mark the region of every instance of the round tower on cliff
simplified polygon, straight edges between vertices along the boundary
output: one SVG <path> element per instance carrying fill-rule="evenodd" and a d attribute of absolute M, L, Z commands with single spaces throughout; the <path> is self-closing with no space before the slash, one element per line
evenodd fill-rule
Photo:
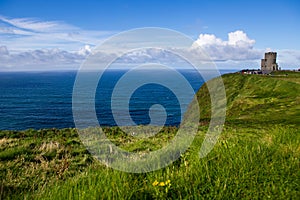
<path fill-rule="evenodd" d="M 278 69 L 278 64 L 276 62 L 277 53 L 275 52 L 269 52 L 265 53 L 265 58 L 261 60 L 261 71 L 265 74 L 271 73 L 273 71 L 277 71 Z"/>

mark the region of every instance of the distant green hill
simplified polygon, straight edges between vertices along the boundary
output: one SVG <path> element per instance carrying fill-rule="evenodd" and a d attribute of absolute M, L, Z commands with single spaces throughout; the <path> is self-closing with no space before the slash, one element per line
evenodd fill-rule
<path fill-rule="evenodd" d="M 247 125 L 264 124 L 268 125 L 277 124 L 300 124 L 300 73 L 294 72 L 286 72 L 267 76 L 256 75 L 226 74 L 222 76 L 226 92 L 227 101 L 226 122 L 228 124 L 243 124 Z M 206 84 L 201 87 L 197 94 L 199 103 L 201 116 L 201 121 L 207 121 L 210 117 L 210 96 Z"/>

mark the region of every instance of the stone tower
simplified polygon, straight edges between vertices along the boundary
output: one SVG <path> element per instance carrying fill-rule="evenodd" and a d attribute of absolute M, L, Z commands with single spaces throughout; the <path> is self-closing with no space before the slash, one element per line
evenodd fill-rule
<path fill-rule="evenodd" d="M 263 59 L 261 59 L 261 70 L 263 74 L 267 74 L 273 71 L 277 71 L 278 69 L 278 64 L 276 62 L 277 53 L 275 52 L 268 52 L 266 53 L 265 54 L 265 58 Z"/>

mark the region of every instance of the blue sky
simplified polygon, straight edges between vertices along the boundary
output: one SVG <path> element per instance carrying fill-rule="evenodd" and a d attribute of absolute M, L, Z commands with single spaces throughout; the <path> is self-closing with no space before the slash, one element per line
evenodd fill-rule
<path fill-rule="evenodd" d="M 18 63 L 12 63 L 12 58 L 8 58 L 8 54 L 15 54 L 14 60 L 19 59 L 25 53 L 35 53 L 36 57 L 42 53 L 37 50 L 43 50 L 43 55 L 47 53 L 51 56 L 59 51 L 70 57 L 75 56 L 74 51 L 81 51 L 80 56 L 84 57 L 85 51 L 90 51 L 91 46 L 99 44 L 104 39 L 118 32 L 141 27 L 160 27 L 173 29 L 181 32 L 191 37 L 196 41 L 202 35 L 212 35 L 216 37 L 209 45 L 219 45 L 219 47 L 229 46 L 236 49 L 240 46 L 231 46 L 227 34 L 236 32 L 236 37 L 245 39 L 248 44 L 245 48 L 249 48 L 250 55 L 255 49 L 255 54 L 246 58 L 244 62 L 235 60 L 233 55 L 222 58 L 224 62 L 219 65 L 225 67 L 233 66 L 236 68 L 241 65 L 256 65 L 259 61 L 258 54 L 268 50 L 279 51 L 278 63 L 288 67 L 300 67 L 300 25 L 300 4 L 298 0 L 290 1 L 268 1 L 229 1 L 199 0 L 177 0 L 167 1 L 157 0 L 147 1 L 125 0 L 121 1 L 109 0 L 94 1 L 54 0 L 50 1 L 28 0 L 0 0 L 0 59 L 8 63 L 6 68 L 17 68 Z M 202 37 L 200 44 L 206 39 L 211 39 L 211 37 Z M 6 55 L 5 59 L 1 56 L 1 52 Z M 74 36 L 72 40 L 65 35 Z M 27 59 L 27 65 L 32 64 Z M 78 62 L 83 58 L 79 57 Z"/>

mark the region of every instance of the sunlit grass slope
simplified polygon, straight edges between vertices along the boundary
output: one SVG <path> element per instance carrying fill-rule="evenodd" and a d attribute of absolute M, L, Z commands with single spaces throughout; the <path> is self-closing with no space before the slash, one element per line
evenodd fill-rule
<path fill-rule="evenodd" d="M 248 126 L 254 126 L 257 124 L 263 125 L 288 124 L 299 124 L 300 120 L 300 86 L 298 82 L 300 79 L 300 73 L 296 72 L 287 72 L 283 75 L 277 74 L 273 76 L 244 75 L 236 74 L 227 74 L 222 76 L 225 87 L 227 99 L 227 111 L 226 122 L 236 124 L 244 124 Z M 208 91 L 205 85 L 200 90 L 197 95 L 201 103 L 200 104 L 201 114 L 203 115 L 203 119 L 210 117 L 210 100 Z M 290 73 L 286 77 L 286 73 Z"/>

